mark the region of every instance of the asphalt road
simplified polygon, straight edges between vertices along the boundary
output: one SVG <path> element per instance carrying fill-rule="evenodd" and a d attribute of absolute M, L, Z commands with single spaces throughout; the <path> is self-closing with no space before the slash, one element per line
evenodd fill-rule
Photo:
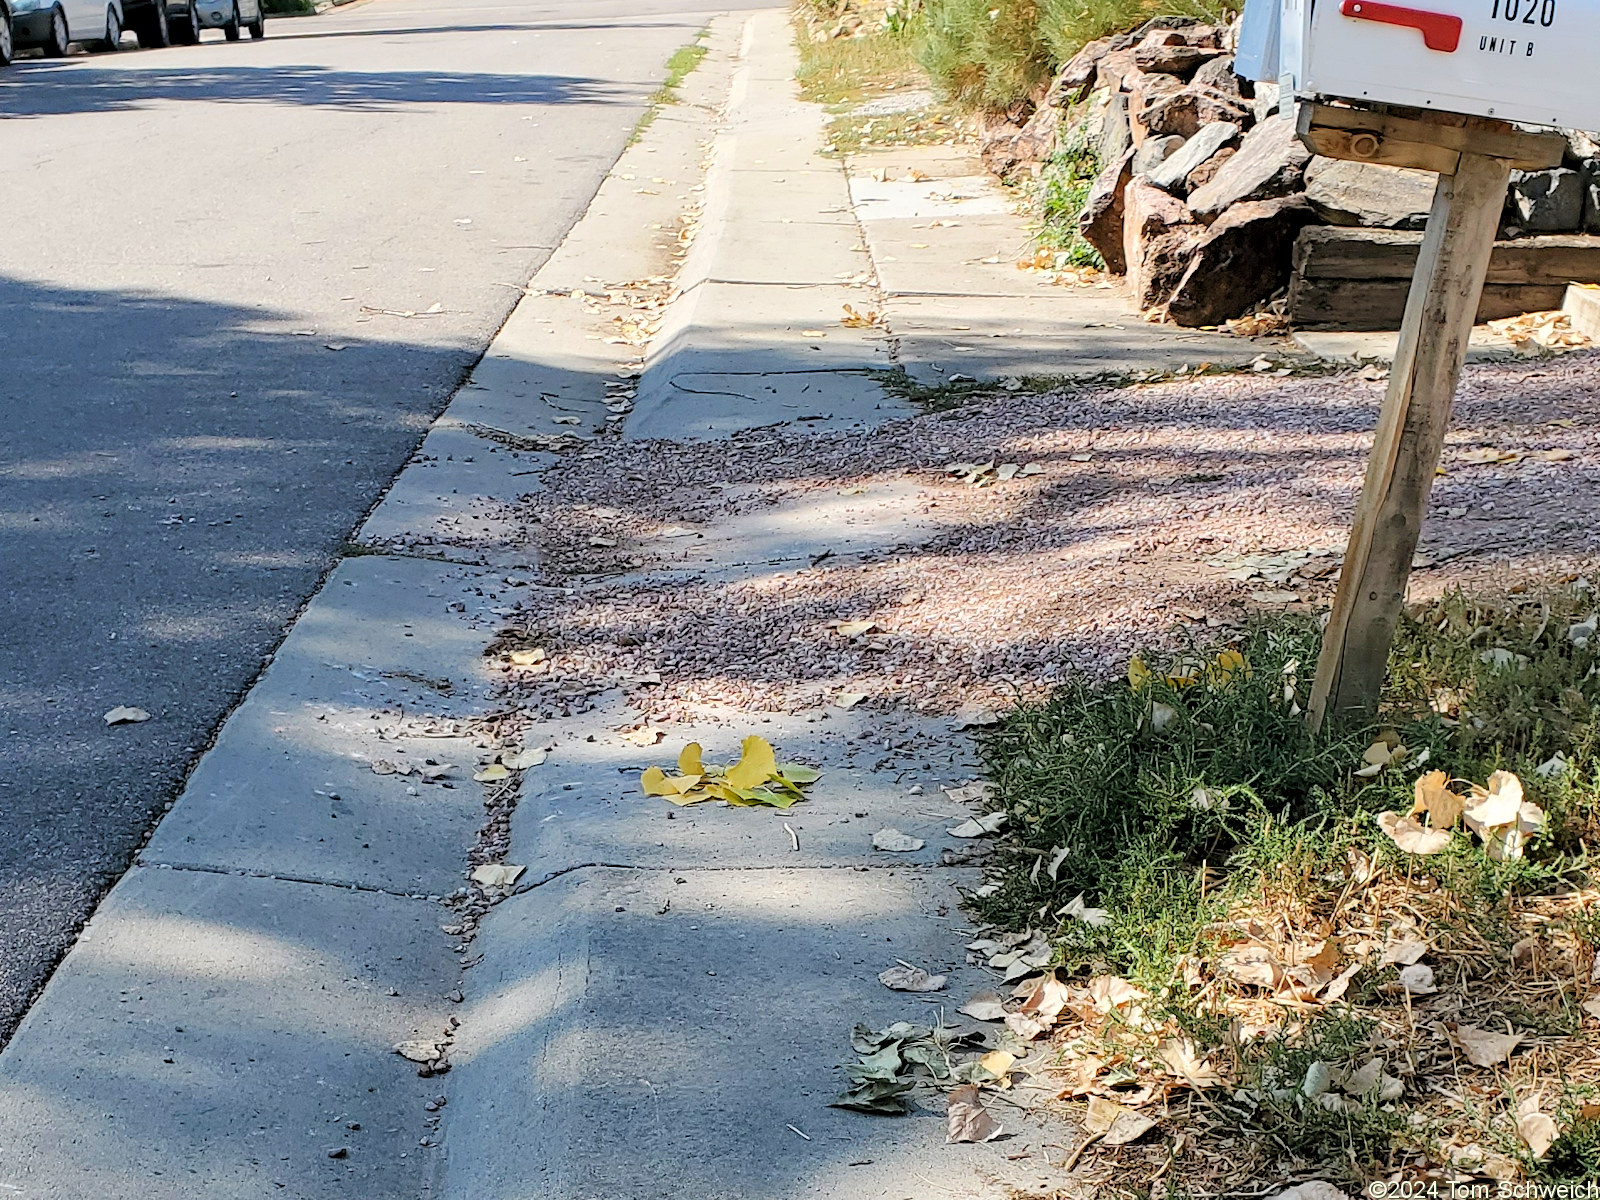
<path fill-rule="evenodd" d="M 88 56 L 22 60 L 0 74 L 0 331 L 0 978 L 0 1042 L 4 1042 L 95 903 L 122 871 L 223 719 L 518 298 L 519 289 L 579 215 L 635 125 L 671 54 L 704 24 L 706 5 L 683 0 L 572 0 L 508 3 L 375 0 L 316 18 L 269 20 L 266 41 L 227 44 L 213 31 L 196 47 Z M 148 709 L 149 723 L 108 729 L 101 715 L 123 703 Z"/>

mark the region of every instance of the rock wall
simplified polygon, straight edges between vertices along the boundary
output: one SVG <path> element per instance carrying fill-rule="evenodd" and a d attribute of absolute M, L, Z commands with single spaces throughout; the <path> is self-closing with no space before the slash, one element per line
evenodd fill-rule
<path fill-rule="evenodd" d="M 1296 235 L 1309 224 L 1419 231 L 1426 222 L 1437 178 L 1429 172 L 1313 157 L 1295 136 L 1293 112 L 1280 112 L 1277 86 L 1244 81 L 1233 74 L 1234 29 L 1177 18 L 1157 19 L 1135 31 L 1089 44 L 1059 71 L 1047 93 L 991 120 L 984 144 L 985 161 L 1000 175 L 1039 169 L 1070 122 L 1087 122 L 1103 167 L 1080 218 L 1080 231 L 1114 273 L 1126 274 L 1139 307 L 1158 310 L 1182 325 L 1209 325 L 1247 314 L 1281 293 L 1289 283 Z M 1600 231 L 1600 141 L 1574 132 L 1565 163 L 1553 170 L 1512 174 L 1501 237 Z"/>

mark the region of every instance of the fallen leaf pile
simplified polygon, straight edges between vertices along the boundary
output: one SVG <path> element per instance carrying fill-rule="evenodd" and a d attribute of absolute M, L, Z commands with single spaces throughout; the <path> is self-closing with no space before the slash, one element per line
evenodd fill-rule
<path fill-rule="evenodd" d="M 1481 838 L 1488 858 L 1498 861 L 1521 858 L 1528 839 L 1542 829 L 1546 815 L 1536 804 L 1524 799 L 1522 782 L 1515 774 L 1504 770 L 1492 773 L 1486 786 L 1470 783 L 1466 796 L 1456 792 L 1444 771 L 1432 771 L 1416 780 L 1414 806 L 1403 816 L 1391 810 L 1378 813 L 1374 819 L 1386 835 L 1406 854 L 1428 855 L 1442 852 L 1452 841 L 1452 829 L 1459 817 L 1467 830 Z"/>
<path fill-rule="evenodd" d="M 718 799 L 731 806 L 787 808 L 805 798 L 802 789 L 821 777 L 817 769 L 793 763 L 778 764 L 773 747 L 759 735 L 744 738 L 740 760 L 728 766 L 704 763 L 700 743 L 689 743 L 679 756 L 676 775 L 669 775 L 656 765 L 644 770 L 640 785 L 646 794 L 663 797 L 680 807 Z"/>
<path fill-rule="evenodd" d="M 1229 320 L 1224 323 L 1223 330 L 1229 335 L 1241 337 L 1254 337 L 1274 335 L 1286 332 L 1289 326 L 1289 320 L 1285 315 L 1268 312 L 1261 312 L 1243 317 Z"/>
<path fill-rule="evenodd" d="M 993 1084 L 1005 1079 L 1015 1057 L 1006 1052 L 988 1049 L 992 1039 L 982 1032 L 939 1024 L 929 1027 L 899 1021 L 879 1031 L 858 1023 L 851 1034 L 851 1045 L 859 1059 L 845 1068 L 850 1085 L 830 1106 L 877 1114 L 900 1114 L 908 1111 L 907 1095 L 919 1084 Z"/>
<path fill-rule="evenodd" d="M 1572 326 L 1570 315 L 1560 310 L 1550 310 L 1521 315 L 1487 322 L 1491 331 L 1508 339 L 1517 350 L 1526 352 L 1540 350 L 1561 351 L 1587 348 L 1592 344 L 1590 338 Z"/>

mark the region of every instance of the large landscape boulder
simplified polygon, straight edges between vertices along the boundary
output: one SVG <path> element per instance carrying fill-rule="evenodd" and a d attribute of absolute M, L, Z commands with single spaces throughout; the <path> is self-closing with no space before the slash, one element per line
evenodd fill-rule
<path fill-rule="evenodd" d="M 1175 135 L 1187 138 L 1194 136 L 1205 125 L 1222 122 L 1242 127 L 1253 121 L 1251 105 L 1241 99 L 1201 85 L 1193 84 L 1166 95 L 1147 106 L 1139 116 L 1150 135 Z"/>
<path fill-rule="evenodd" d="M 1171 75 L 1154 73 L 1134 72 L 1125 78 L 1124 85 L 1128 95 L 1128 111 L 1133 144 L 1140 145 L 1152 131 L 1148 114 L 1162 103 L 1164 99 L 1185 91 L 1184 83 Z M 1164 128 L 1154 132 L 1169 134 L 1178 131 Z"/>
<path fill-rule="evenodd" d="M 1192 173 L 1240 135 L 1239 126 L 1226 122 L 1216 122 L 1204 126 L 1154 168 L 1144 172 L 1152 183 L 1166 191 L 1176 191 L 1185 187 L 1187 179 Z M 1134 169 L 1138 172 L 1137 161 Z"/>
<path fill-rule="evenodd" d="M 1213 219 L 1234 203 L 1286 195 L 1299 190 L 1310 154 L 1297 138 L 1293 113 L 1279 113 L 1262 122 L 1244 136 L 1237 153 L 1228 160 L 1210 181 L 1190 194 L 1188 207 L 1202 221 Z"/>
<path fill-rule="evenodd" d="M 1192 245 L 1184 272 L 1167 302 L 1167 313 L 1177 324 L 1188 326 L 1213 325 L 1242 315 L 1289 281 L 1293 247 L 1298 231 L 1317 220 L 1316 213 L 1302 195 L 1237 203 L 1221 216 Z"/>
<path fill-rule="evenodd" d="M 1237 152 L 1236 147 L 1226 146 L 1191 171 L 1184 183 L 1184 192 L 1191 195 L 1211 181 L 1221 169 Z"/>
<path fill-rule="evenodd" d="M 1127 95 L 1121 91 L 1108 94 L 1102 114 L 1101 132 L 1097 148 L 1099 163 L 1106 164 L 1118 158 L 1131 144 L 1131 134 L 1127 106 Z"/>
<path fill-rule="evenodd" d="M 1513 171 L 1507 204 L 1508 216 L 1517 227 L 1527 233 L 1547 233 L 1576 231 L 1582 226 L 1584 207 L 1584 190 L 1582 178 L 1578 171 L 1567 168 L 1555 168 L 1530 172 Z"/>
<path fill-rule="evenodd" d="M 1168 160 L 1185 145 L 1185 139 L 1177 136 L 1158 136 L 1147 138 L 1137 149 L 1133 162 L 1133 174 L 1148 176 Z"/>
<path fill-rule="evenodd" d="M 1131 44 L 1137 44 L 1153 33 L 1160 31 L 1182 31 L 1185 42 L 1195 46 L 1217 47 L 1223 44 L 1226 30 L 1201 18 L 1176 15 L 1152 17 L 1131 34 Z"/>
<path fill-rule="evenodd" d="M 1061 67 L 1053 80 L 1045 101 L 1047 105 L 1060 108 L 1069 106 L 1083 99 L 1096 82 L 1100 60 L 1112 49 L 1113 38 L 1101 38 L 1090 42 L 1080 49 L 1074 57 Z"/>
<path fill-rule="evenodd" d="M 1002 179 L 1043 163 L 1054 151 L 1062 110 L 1048 105 L 1041 105 L 1018 126 L 1015 113 L 1008 113 L 986 122 L 980 132 L 980 157 L 990 171 Z"/>
<path fill-rule="evenodd" d="M 1230 54 L 1223 54 L 1205 63 L 1194 74 L 1191 81 L 1196 84 L 1213 89 L 1234 98 L 1244 98 L 1244 93 L 1240 79 L 1234 72 L 1234 57 Z"/>
<path fill-rule="evenodd" d="M 1135 151 L 1131 146 L 1115 160 L 1108 162 L 1092 185 L 1079 219 L 1080 234 L 1102 257 L 1109 272 L 1122 275 L 1126 270 L 1123 235 L 1124 217 L 1124 192 L 1132 177 L 1132 162 Z"/>
<path fill-rule="evenodd" d="M 1430 172 L 1370 163 L 1318 157 L 1313 157 L 1305 171 L 1304 183 L 1308 200 L 1324 222 L 1339 225 L 1402 229 L 1424 228 L 1437 184 L 1437 176 Z"/>
<path fill-rule="evenodd" d="M 1583 203 L 1582 230 L 1588 233 L 1600 232 L 1600 156 L 1583 160 L 1579 167 L 1583 190 Z"/>
<path fill-rule="evenodd" d="M 1097 64 L 1096 71 L 1095 87 L 1114 92 L 1122 89 L 1124 79 L 1138 70 L 1132 49 L 1121 49 L 1108 52 L 1102 56 Z"/>
<path fill-rule="evenodd" d="M 1203 65 L 1223 55 L 1224 51 L 1214 46 L 1202 46 L 1190 44 L 1182 33 L 1174 31 L 1157 31 L 1148 35 L 1134 50 L 1134 63 L 1142 71 L 1168 74 L 1187 80 Z"/>
<path fill-rule="evenodd" d="M 1281 98 L 1281 86 L 1274 82 L 1258 81 L 1253 84 L 1252 101 L 1253 113 L 1256 121 L 1261 122 L 1279 111 Z"/>
<path fill-rule="evenodd" d="M 1141 310 L 1156 307 L 1163 303 L 1182 275 L 1188 260 L 1188 252 L 1200 231 L 1182 202 L 1136 175 L 1125 186 L 1123 196 L 1123 254 L 1129 286 L 1136 304 Z"/>

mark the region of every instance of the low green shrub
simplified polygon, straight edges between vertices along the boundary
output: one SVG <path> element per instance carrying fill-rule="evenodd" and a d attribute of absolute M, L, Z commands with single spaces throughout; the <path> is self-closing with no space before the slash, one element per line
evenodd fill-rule
<path fill-rule="evenodd" d="M 1149 980 L 1168 977 L 1178 956 L 1193 952 L 1200 929 L 1228 904 L 1288 863 L 1303 863 L 1306 878 L 1356 846 L 1380 859 L 1404 857 L 1375 829 L 1372 813 L 1409 810 L 1418 769 L 1357 776 L 1364 749 L 1382 733 L 1452 778 L 1483 782 L 1493 770 L 1514 770 L 1548 818 L 1527 857 L 1493 862 L 1467 837 L 1428 864 L 1463 906 L 1463 917 L 1489 931 L 1502 925 L 1504 896 L 1549 884 L 1600 832 L 1600 638 L 1582 635 L 1600 600 L 1587 588 L 1571 589 L 1489 605 L 1454 594 L 1402 620 L 1396 636 L 1380 721 L 1369 727 L 1310 733 L 1300 712 L 1320 648 L 1320 632 L 1308 619 L 1281 617 L 1257 621 L 1232 646 L 1248 666 L 1222 671 L 1214 647 L 1197 645 L 1138 681 L 1071 678 L 1043 704 L 1023 706 L 984 740 L 985 763 L 1018 844 L 1018 864 L 994 876 L 999 888 L 976 903 L 983 917 L 1009 927 L 1044 926 L 1059 940 L 1066 966 L 1118 971 Z M 1051 916 L 1080 894 L 1111 917 L 1098 925 Z M 1566 769 L 1540 772 L 1559 753 Z"/>
<path fill-rule="evenodd" d="M 1101 165 L 1096 148 L 1087 136 L 1087 125 L 1075 114 L 1069 114 L 1055 152 L 1041 172 L 1036 197 L 1040 223 L 1037 239 L 1043 248 L 1058 251 L 1062 266 L 1102 268 L 1102 256 L 1080 235 L 1078 221 Z"/>
<path fill-rule="evenodd" d="M 948 98 L 974 108 L 1000 110 L 1037 92 L 1051 77 L 1053 61 L 1043 36 L 1041 0 L 929 0 L 924 13 L 920 61 Z"/>
<path fill-rule="evenodd" d="M 975 108 L 999 110 L 1036 94 L 1057 67 L 1094 39 L 1132 30 L 1154 17 L 1184 17 L 1224 23 L 1240 10 L 1238 0 L 926 0 L 922 21 L 923 39 L 921 61 L 950 98 Z"/>

